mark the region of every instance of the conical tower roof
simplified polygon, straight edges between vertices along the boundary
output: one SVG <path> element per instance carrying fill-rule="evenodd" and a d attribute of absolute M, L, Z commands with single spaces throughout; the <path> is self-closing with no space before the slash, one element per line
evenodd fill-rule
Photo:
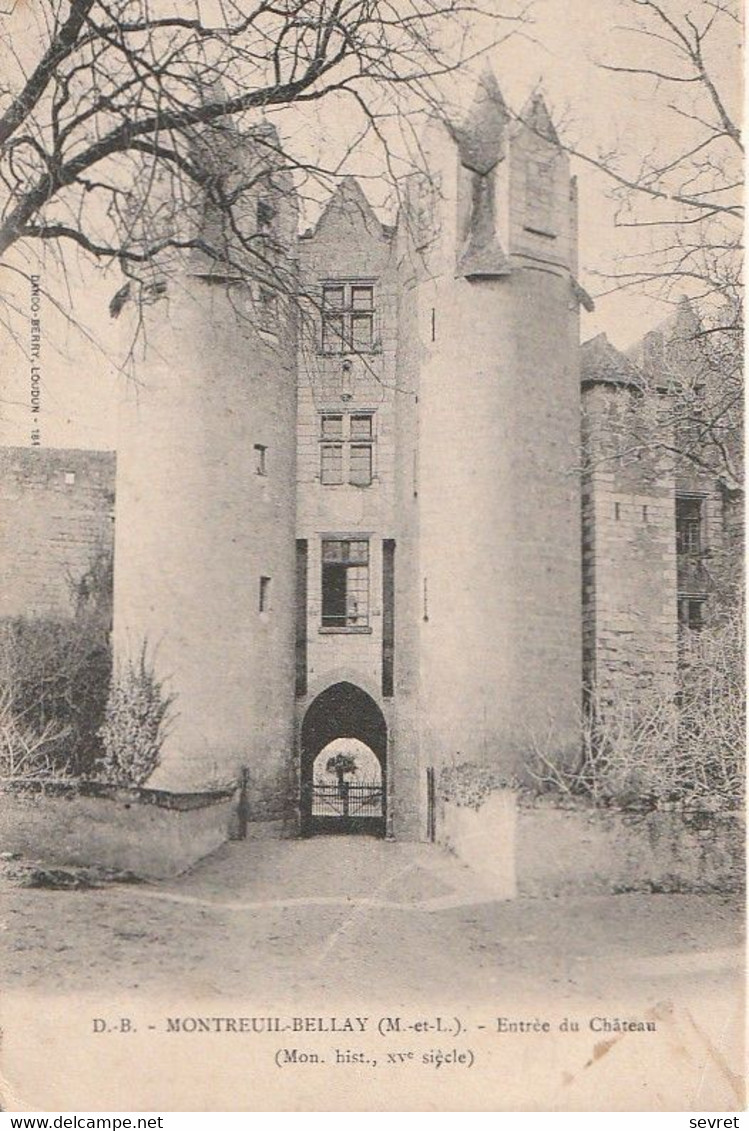
<path fill-rule="evenodd" d="M 626 385 L 643 387 L 643 374 L 633 362 L 610 343 L 605 333 L 601 333 L 582 344 L 581 351 L 581 380 L 584 385 L 595 384 Z"/>

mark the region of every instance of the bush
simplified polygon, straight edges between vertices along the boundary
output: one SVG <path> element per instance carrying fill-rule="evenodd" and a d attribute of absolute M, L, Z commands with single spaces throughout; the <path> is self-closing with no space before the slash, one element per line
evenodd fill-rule
<path fill-rule="evenodd" d="M 717 626 L 692 635 L 685 643 L 681 659 L 681 689 L 678 705 L 677 760 L 678 782 L 683 792 L 697 796 L 712 796 L 742 804 L 744 795 L 746 738 L 745 727 L 746 701 L 744 627 L 743 618 L 737 610 Z"/>
<path fill-rule="evenodd" d="M 53 777 L 58 778 L 65 776 L 65 766 L 61 765 L 57 752 L 61 743 L 68 737 L 68 730 L 51 721 L 39 729 L 22 721 L 14 705 L 10 689 L 6 687 L 0 693 L 0 779 L 5 781 L 34 780 Z"/>
<path fill-rule="evenodd" d="M 32 746 L 40 752 L 43 747 L 45 764 L 52 775 L 84 775 L 91 771 L 100 751 L 97 733 L 102 723 L 111 673 L 111 657 L 108 634 L 98 615 L 82 609 L 72 620 L 60 621 L 37 618 L 15 618 L 0 625 L 0 695 L 6 752 L 14 743 L 17 757 Z M 37 747 L 35 742 L 43 737 L 43 743 Z M 10 765 L 6 758 L 5 771 Z"/>
<path fill-rule="evenodd" d="M 470 762 L 462 763 L 443 767 L 439 781 L 441 795 L 444 800 L 455 804 L 460 807 L 466 807 L 478 810 L 492 793 L 505 788 L 514 788 L 515 784 L 493 766 Z"/>
<path fill-rule="evenodd" d="M 112 607 L 112 549 L 104 546 L 93 552 L 88 568 L 82 578 L 67 578 L 73 615 L 64 618 L 20 617 L 4 620 L 0 625 L 0 739 L 3 745 L 0 770 L 4 776 L 82 776 L 90 773 L 101 750 L 97 733 L 102 724 L 112 667 L 109 635 Z"/>
<path fill-rule="evenodd" d="M 125 660 L 113 678 L 105 713 L 105 720 L 100 730 L 103 752 L 97 764 L 97 772 L 103 779 L 116 784 L 134 786 L 143 785 L 159 764 L 163 744 L 168 732 L 173 697 L 165 695 L 162 681 L 157 679 L 152 662 L 147 655 L 147 647 L 144 643 L 137 660 Z"/>
<path fill-rule="evenodd" d="M 642 806 L 683 805 L 709 809 L 741 807 L 743 803 L 745 772 L 745 694 L 743 618 L 736 608 L 719 623 L 687 636 L 682 642 L 677 692 L 655 688 L 635 698 L 614 692 L 592 695 L 582 721 L 582 752 L 577 762 L 564 764 L 551 757 L 541 744 L 534 745 L 528 765 L 529 773 L 540 788 L 585 796 L 597 803 Z"/>

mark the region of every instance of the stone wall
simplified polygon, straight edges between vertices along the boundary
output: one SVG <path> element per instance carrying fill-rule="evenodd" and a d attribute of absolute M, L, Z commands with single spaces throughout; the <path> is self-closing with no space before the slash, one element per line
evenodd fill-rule
<path fill-rule="evenodd" d="M 640 429 L 633 427 L 633 415 L 641 412 L 639 394 L 630 385 L 591 379 L 584 385 L 583 424 L 586 464 L 583 479 L 583 538 L 585 681 L 605 698 L 616 689 L 635 692 L 653 685 L 665 685 L 674 679 L 677 655 L 676 556 L 674 476 L 657 445 L 639 449 L 632 435 L 641 439 L 647 425 L 646 416 Z"/>
<path fill-rule="evenodd" d="M 75 612 L 78 585 L 101 554 L 112 556 L 116 456 L 113 452 L 13 447 L 0 449 L 0 513 L 2 517 L 2 536 L 0 540 L 0 617 L 40 617 L 64 620 Z"/>
<path fill-rule="evenodd" d="M 156 792 L 99 787 L 89 791 L 71 786 L 52 788 L 49 792 L 9 789 L 3 790 L 0 835 L 3 851 L 20 853 L 29 859 L 47 863 L 78 865 L 94 865 L 128 871 L 148 878 L 162 878 L 178 874 L 215 850 L 228 839 L 236 808 L 233 792 L 199 795 L 169 795 Z"/>
<path fill-rule="evenodd" d="M 395 583 L 397 588 L 402 559 L 396 528 L 396 433 L 399 402 L 395 386 L 395 364 L 398 341 L 398 290 L 393 259 L 393 232 L 378 220 L 357 182 L 347 178 L 328 202 L 317 224 L 300 239 L 300 274 L 303 292 L 312 299 L 308 317 L 302 319 L 299 338 L 297 424 L 297 537 L 306 544 L 306 601 L 303 609 L 305 649 L 304 669 L 298 682 L 297 715 L 298 729 L 315 697 L 335 683 L 350 682 L 367 693 L 382 711 L 388 728 L 386 778 L 391 800 L 397 795 L 396 835 L 404 835 L 403 812 L 413 810 L 413 801 L 405 796 L 403 774 L 416 755 L 411 745 L 399 742 L 392 692 L 383 680 L 385 606 L 383 542 L 395 540 Z M 359 626 L 323 626 L 322 621 L 322 538 L 365 539 L 369 545 L 367 623 Z M 357 283 L 374 287 L 374 333 L 371 349 L 356 351 L 345 346 L 323 350 L 320 307 L 325 283 L 349 287 Z M 321 480 L 321 415 L 342 415 L 347 438 L 351 415 L 372 414 L 372 482 L 365 485 L 351 485 L 345 472 L 351 444 L 343 438 L 344 482 L 325 485 Z M 400 626 L 396 616 L 395 671 L 400 669 Z"/>
<path fill-rule="evenodd" d="M 560 808 L 553 804 L 540 802 L 533 806 L 519 806 L 516 833 L 516 872 L 518 892 L 522 895 L 539 895 L 633 890 L 678 891 L 742 890 L 744 880 L 745 820 L 743 813 L 712 813 L 680 810 L 639 813 L 593 808 Z"/>
<path fill-rule="evenodd" d="M 740 558 L 740 539 L 733 541 L 732 515 L 715 480 L 694 463 L 674 457 L 673 405 L 667 391 L 654 384 L 655 377 L 613 348 L 603 334 L 582 347 L 583 531 L 583 628 L 585 681 L 605 700 L 615 693 L 635 694 L 653 685 L 669 686 L 675 679 L 678 655 L 677 593 L 704 601 L 703 618 L 706 622 L 736 579 L 736 565 Z M 680 494 L 701 500 L 700 551 L 677 555 L 676 502 Z"/>
<path fill-rule="evenodd" d="M 438 808 L 437 841 L 455 853 L 475 874 L 479 882 L 498 898 L 636 891 L 742 891 L 745 877 L 745 815 L 740 812 L 719 813 L 685 810 L 661 810 L 634 812 L 575 804 L 561 805 L 558 798 L 540 799 L 518 798 L 508 789 L 489 794 L 477 807 L 443 800 Z"/>
<path fill-rule="evenodd" d="M 315 229 L 300 241 L 300 270 L 303 289 L 321 304 L 323 283 L 339 282 L 349 286 L 358 280 L 374 287 L 375 329 L 371 351 L 355 353 L 341 346 L 340 352 L 322 353 L 319 309 L 313 311 L 300 332 L 297 437 L 297 536 L 308 542 L 307 661 L 308 683 L 318 689 L 343 677 L 376 689 L 381 685 L 382 630 L 382 540 L 394 536 L 393 507 L 394 461 L 394 402 L 393 379 L 397 321 L 397 301 L 391 263 L 391 233 L 380 224 L 357 183 L 347 179 L 326 207 Z M 369 541 L 369 620 L 361 629 L 321 629 L 321 536 L 342 537 L 359 535 Z M 334 486 L 320 482 L 321 413 L 341 414 L 345 419 L 356 413 L 372 414 L 373 475 L 371 484 L 359 487 L 345 481 Z"/>

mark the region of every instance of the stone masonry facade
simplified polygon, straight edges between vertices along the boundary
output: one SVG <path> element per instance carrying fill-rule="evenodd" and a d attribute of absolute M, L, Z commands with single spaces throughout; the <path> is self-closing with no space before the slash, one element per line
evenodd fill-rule
<path fill-rule="evenodd" d="M 116 460 L 113 452 L 12 447 L 0 449 L 0 513 L 2 517 L 2 585 L 0 589 L 0 618 L 30 617 L 64 619 L 74 614 L 80 585 L 96 565 L 98 556 L 109 557 L 113 554 Z"/>

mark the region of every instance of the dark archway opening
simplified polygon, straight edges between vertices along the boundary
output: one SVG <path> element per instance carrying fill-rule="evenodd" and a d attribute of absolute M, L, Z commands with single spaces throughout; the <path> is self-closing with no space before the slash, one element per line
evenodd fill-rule
<path fill-rule="evenodd" d="M 383 714 L 372 697 L 351 683 L 341 682 L 325 690 L 310 705 L 303 720 L 301 736 L 301 824 L 303 836 L 318 833 L 366 833 L 385 836 L 387 727 Z M 366 746 L 379 764 L 379 773 L 372 773 L 365 759 L 357 754 L 358 743 Z M 330 758 L 319 757 L 326 749 L 330 747 Z M 339 740 L 352 740 L 350 748 Z"/>

